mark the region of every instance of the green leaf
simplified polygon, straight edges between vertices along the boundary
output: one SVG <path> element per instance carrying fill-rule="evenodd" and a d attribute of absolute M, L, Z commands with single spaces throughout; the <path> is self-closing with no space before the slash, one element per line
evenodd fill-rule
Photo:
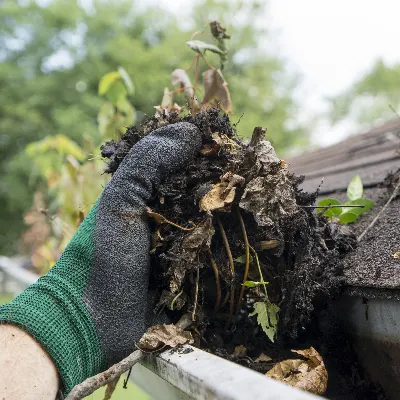
<path fill-rule="evenodd" d="M 103 95 L 107 93 L 109 90 L 112 84 L 118 80 L 121 77 L 119 72 L 114 71 L 104 75 L 101 79 L 99 83 L 98 92 L 99 95 Z"/>
<path fill-rule="evenodd" d="M 254 311 L 248 316 L 253 316 L 257 315 L 257 321 L 258 323 L 271 341 L 274 342 L 274 338 L 277 332 L 278 318 L 279 307 L 276 305 L 269 302 L 269 299 L 264 302 L 256 302 L 254 305 Z"/>
<path fill-rule="evenodd" d="M 238 257 L 239 258 L 234 259 L 234 261 L 239 263 L 244 264 L 246 263 L 246 254 L 244 254 Z M 253 258 L 250 254 L 249 259 L 250 257 L 250 262 L 254 261 L 253 260 Z"/>
<path fill-rule="evenodd" d="M 269 283 L 270 282 L 266 282 L 262 281 L 261 282 L 255 281 L 245 281 L 243 284 L 243 286 L 247 287 L 251 287 L 252 288 L 257 287 L 263 285 L 263 286 Z"/>
<path fill-rule="evenodd" d="M 345 205 L 360 205 L 364 206 L 364 208 L 346 207 L 343 208 L 342 213 L 352 212 L 358 215 L 360 215 L 366 212 L 373 207 L 375 203 L 371 199 L 361 198 L 356 200 L 350 201 L 345 203 Z"/>
<path fill-rule="evenodd" d="M 202 41 L 196 40 L 192 40 L 194 41 L 189 41 L 185 43 L 190 47 L 190 48 L 196 52 L 204 55 L 207 50 L 217 54 L 223 55 L 226 53 L 216 46 Z"/>
<path fill-rule="evenodd" d="M 118 71 L 124 83 L 129 95 L 133 95 L 135 89 L 134 86 L 133 82 L 126 70 L 122 67 L 120 67 L 122 66 L 118 67 Z"/>
<path fill-rule="evenodd" d="M 342 205 L 342 203 L 338 200 L 334 198 L 325 198 L 317 203 L 317 206 Z M 329 217 L 333 217 L 342 213 L 342 209 L 338 207 L 339 208 L 333 207 L 335 208 L 330 208 L 325 211 L 323 215 Z M 324 208 L 317 208 L 317 212 L 322 212 Z"/>
<path fill-rule="evenodd" d="M 347 191 L 347 196 L 350 201 L 359 199 L 362 197 L 363 193 L 363 186 L 361 178 L 358 174 L 357 176 L 353 177 L 348 186 Z"/>
<path fill-rule="evenodd" d="M 359 215 L 353 212 L 347 212 L 340 214 L 339 217 L 338 217 L 341 223 L 346 224 L 354 222 L 357 220 Z"/>
<path fill-rule="evenodd" d="M 127 90 L 121 81 L 115 81 L 108 90 L 106 94 L 106 97 L 110 100 L 112 104 L 116 106 L 120 100 L 126 97 L 127 95 Z"/>

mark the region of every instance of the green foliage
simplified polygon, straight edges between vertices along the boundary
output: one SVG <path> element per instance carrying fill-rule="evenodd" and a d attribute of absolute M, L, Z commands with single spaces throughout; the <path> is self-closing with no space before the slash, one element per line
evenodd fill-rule
<path fill-rule="evenodd" d="M 363 193 L 363 184 L 360 176 L 358 175 L 357 175 L 352 178 L 347 188 L 347 196 L 350 201 L 359 199 L 362 197 Z"/>
<path fill-rule="evenodd" d="M 379 120 L 391 119 L 395 117 L 394 113 L 389 107 L 391 104 L 396 110 L 400 110 L 400 64 L 389 66 L 382 60 L 377 60 L 371 69 L 363 76 L 355 82 L 345 91 L 337 96 L 330 99 L 331 105 L 331 109 L 330 116 L 333 123 L 337 122 L 342 119 L 350 116 L 361 124 L 367 126 Z"/>
<path fill-rule="evenodd" d="M 156 7 L 144 9 L 138 1 L 124 0 L 94 1 L 89 12 L 82 7 L 83 2 L 54 0 L 44 7 L 33 1 L 18 2 L 13 0 L 3 0 L 0 5 L 0 42 L 1 46 L 0 83 L 2 89 L 0 93 L 0 171 L 2 178 L 0 185 L 0 254 L 14 254 L 18 248 L 18 238 L 24 228 L 23 214 L 31 206 L 33 194 L 38 188 L 46 186 L 46 179 L 32 167 L 24 149 L 27 144 L 55 135 L 64 135 L 84 149 L 98 154 L 98 147 L 105 137 L 118 137 L 135 117 L 139 123 L 146 115 L 153 115 L 155 105 L 159 104 L 164 88 L 170 85 L 170 74 L 177 67 L 188 68 L 194 52 L 185 45 L 191 34 L 183 30 L 181 18 Z M 253 16 L 258 12 L 259 2 L 254 0 L 244 3 L 239 0 L 198 0 L 193 7 L 191 31 L 213 18 L 228 23 L 227 30 L 233 33 L 229 53 L 222 47 L 224 32 L 216 28 L 216 35 L 207 32 L 196 39 L 214 44 L 224 53 L 224 75 L 229 78 L 229 90 L 234 103 L 232 121 L 244 114 L 238 126 L 239 136 L 250 137 L 254 126 L 267 125 L 269 138 L 279 152 L 307 142 L 308 132 L 296 122 L 298 106 L 293 100 L 292 91 L 297 79 L 286 72 L 284 61 L 265 50 L 260 40 L 274 40 L 265 28 L 253 23 Z M 101 77 L 114 70 L 116 88 L 101 89 L 104 97 L 98 97 L 98 83 Z M 211 63 L 222 61 L 222 55 L 206 51 Z M 241 17 L 241 24 L 229 24 L 239 13 Z M 126 79 L 126 75 L 134 78 L 134 86 Z M 200 75 L 209 67 L 202 65 Z M 127 74 L 118 67 L 123 65 Z M 134 94 L 129 103 L 125 100 Z"/>
<path fill-rule="evenodd" d="M 270 303 L 267 299 L 263 302 L 258 302 L 254 303 L 254 311 L 248 316 L 253 316 L 257 315 L 257 321 L 258 323 L 271 341 L 274 342 L 274 338 L 276 334 L 278 322 L 278 313 L 280 309 L 277 305 Z"/>
<path fill-rule="evenodd" d="M 361 214 L 365 213 L 373 207 L 375 203 L 371 200 L 366 198 L 362 198 L 363 192 L 363 186 L 361 178 L 359 175 L 353 177 L 347 188 L 347 196 L 349 200 L 343 204 L 338 200 L 334 198 L 326 198 L 316 203 L 320 207 L 329 207 L 324 211 L 324 208 L 317 208 L 317 212 L 324 212 L 323 215 L 331 219 L 338 219 L 341 223 L 346 224 L 355 222 Z M 330 207 L 332 206 L 341 206 L 339 207 Z"/>

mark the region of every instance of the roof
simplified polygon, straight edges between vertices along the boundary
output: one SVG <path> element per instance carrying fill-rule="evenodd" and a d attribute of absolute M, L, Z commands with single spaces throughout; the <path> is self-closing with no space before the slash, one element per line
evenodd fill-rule
<path fill-rule="evenodd" d="M 307 191 L 315 191 L 324 178 L 320 194 L 327 194 L 337 191 L 344 191 L 352 177 L 358 174 L 363 178 L 364 187 L 373 187 L 382 182 L 389 171 L 395 171 L 400 166 L 400 119 L 388 122 L 381 126 L 374 128 L 363 134 L 353 136 L 335 145 L 308 152 L 288 160 L 291 171 L 299 175 L 306 175 L 306 180 L 303 186 Z"/>
<path fill-rule="evenodd" d="M 379 127 L 374 128 L 363 134 L 353 136 L 335 145 L 303 154 L 289 161 L 291 171 L 299 175 L 305 175 L 306 179 L 302 187 L 308 191 L 315 191 L 324 177 L 320 192 L 323 197 L 332 196 L 345 202 L 347 185 L 355 175 L 360 175 L 364 184 L 364 196 L 377 202 L 373 209 L 360 217 L 358 221 L 350 226 L 358 237 L 379 213 L 387 202 L 400 179 L 400 120 L 390 121 Z M 400 253 L 400 196 L 397 196 L 387 207 L 374 225 L 361 240 L 355 250 L 347 255 L 344 260 L 345 268 L 345 276 L 347 284 L 353 288 L 390 289 L 400 289 L 400 258 L 396 258 Z M 384 180 L 392 173 L 391 178 Z"/>

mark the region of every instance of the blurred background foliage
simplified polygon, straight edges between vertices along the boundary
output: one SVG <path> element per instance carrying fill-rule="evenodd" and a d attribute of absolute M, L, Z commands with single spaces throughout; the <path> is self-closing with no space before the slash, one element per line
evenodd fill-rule
<path fill-rule="evenodd" d="M 268 126 L 269 135 L 279 151 L 283 151 L 290 146 L 307 143 L 306 130 L 294 122 L 297 108 L 290 91 L 296 83 L 296 77 L 290 76 L 285 70 L 284 62 L 274 55 L 261 51 L 260 36 L 265 37 L 265 26 L 258 26 L 252 19 L 260 5 L 258 1 L 216 0 L 200 0 L 194 4 L 192 17 L 182 22 L 178 16 L 154 7 L 147 8 L 134 1 L 94 1 L 90 8 L 84 7 L 80 1 L 53 0 L 41 5 L 34 1 L 3 0 L 0 5 L 0 116 L 0 254 L 10 255 L 18 252 L 18 239 L 25 228 L 23 215 L 31 208 L 35 192 L 41 191 L 43 195 L 35 197 L 36 205 L 43 205 L 49 217 L 56 215 L 59 208 L 66 206 L 67 199 L 55 199 L 61 185 L 68 186 L 71 179 L 80 180 L 75 169 L 86 160 L 97 155 L 99 146 L 106 136 L 102 130 L 108 122 L 100 119 L 100 131 L 96 120 L 100 107 L 110 107 L 98 93 L 98 82 L 102 76 L 123 66 L 128 76 L 132 77 L 134 89 L 125 88 L 132 107 L 131 118 L 140 123 L 146 115 L 154 115 L 154 106 L 160 104 L 164 87 L 170 86 L 171 72 L 176 68 L 188 68 L 194 53 L 185 44 L 195 30 L 203 27 L 207 19 L 218 19 L 224 22 L 231 36 L 229 59 L 224 74 L 229 84 L 233 102 L 234 121 L 244 114 L 238 127 L 242 136 L 250 135 L 255 125 Z M 71 192 L 73 207 L 90 207 L 92 199 Z M 85 183 L 82 188 L 96 196 L 102 191 L 98 180 L 93 180 L 95 190 Z M 230 24 L 234 15 L 239 12 L 241 23 Z M 69 174 L 59 174 L 60 168 L 68 170 Z M 99 169 L 88 164 L 92 168 L 95 174 Z M 34 141 L 41 141 L 34 145 L 26 146 Z"/>
<path fill-rule="evenodd" d="M 101 175 L 104 165 L 99 155 L 99 147 L 104 140 L 120 136 L 128 125 L 141 122 L 155 113 L 154 106 L 160 105 L 165 86 L 171 88 L 171 72 L 178 68 L 188 69 L 195 53 L 186 45 L 193 32 L 203 29 L 207 21 L 217 19 L 224 25 L 230 35 L 228 59 L 223 72 L 231 94 L 233 111 L 232 122 L 238 122 L 238 135 L 248 137 L 256 125 L 268 127 L 268 136 L 282 158 L 291 149 L 307 145 L 312 121 L 304 121 L 300 114 L 300 99 L 293 94 L 300 80 L 268 43 L 274 43 L 274 33 L 268 29 L 268 18 L 256 18 L 268 5 L 268 0 L 194 0 L 189 17 L 166 11 L 154 2 L 148 5 L 138 0 L 1 0 L 0 8 L 0 254 L 11 255 L 21 252 L 37 254 L 37 266 L 47 260 L 46 269 L 60 254 L 55 249 L 62 249 L 107 182 L 108 177 Z M 400 106 L 399 67 L 388 68 L 380 60 L 369 74 L 341 95 L 331 99 L 331 120 L 335 122 L 351 113 L 361 122 L 370 123 L 376 115 L 389 112 L 386 105 Z M 212 65 L 218 65 L 217 55 L 206 55 Z M 200 73 L 210 68 L 202 62 Z"/>
<path fill-rule="evenodd" d="M 395 118 L 396 116 L 393 110 L 400 110 L 400 64 L 388 65 L 382 60 L 378 59 L 369 71 L 355 82 L 347 90 L 335 97 L 330 99 L 331 107 L 331 111 L 330 115 L 332 123 L 336 123 L 344 118 L 348 117 L 358 122 L 360 126 L 366 128 L 378 120 L 382 121 Z"/>

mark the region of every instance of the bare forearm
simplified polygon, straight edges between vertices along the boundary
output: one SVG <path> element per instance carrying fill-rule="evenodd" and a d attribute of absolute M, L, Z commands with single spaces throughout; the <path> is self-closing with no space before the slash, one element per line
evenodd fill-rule
<path fill-rule="evenodd" d="M 57 371 L 52 361 L 40 345 L 28 334 L 19 328 L 12 325 L 0 325 L 0 347 L 1 351 L 0 364 L 0 399 L 11 400 L 55 400 L 59 385 L 59 380 Z"/>

